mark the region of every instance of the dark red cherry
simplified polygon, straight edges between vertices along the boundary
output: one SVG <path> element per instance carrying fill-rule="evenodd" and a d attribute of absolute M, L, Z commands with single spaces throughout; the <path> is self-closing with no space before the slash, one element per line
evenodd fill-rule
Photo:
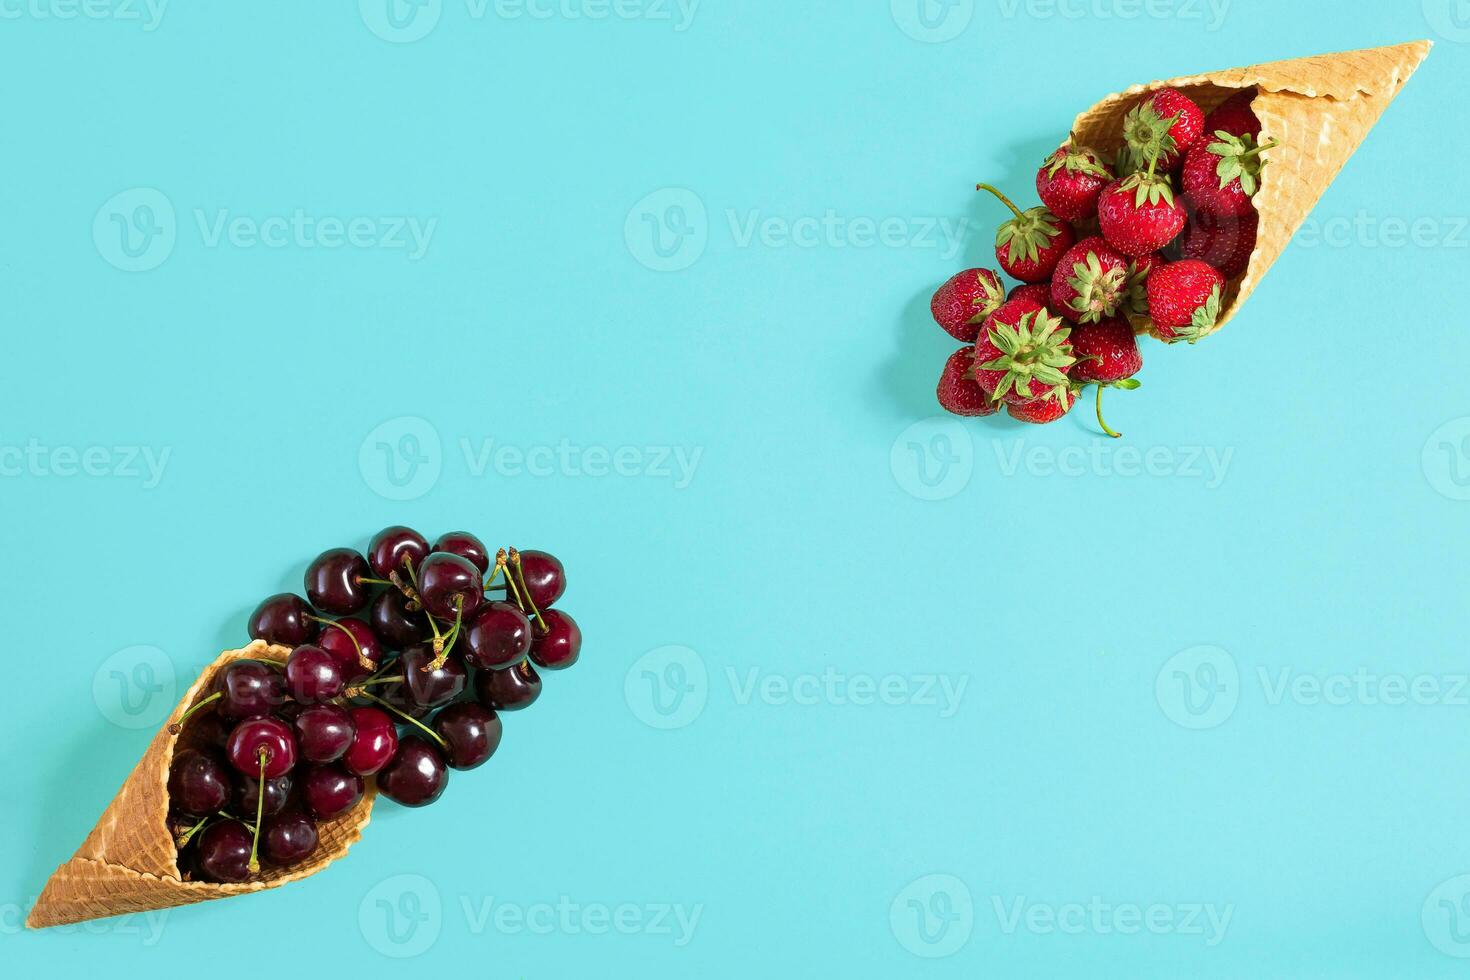
<path fill-rule="evenodd" d="M 286 723 L 274 718 L 256 718 L 241 722 L 234 730 L 227 743 L 226 751 L 229 761 L 240 773 L 257 777 L 261 774 L 260 754 L 265 754 L 264 777 L 270 780 L 284 775 L 295 765 L 297 746 L 291 729 Z"/>
<path fill-rule="evenodd" d="M 316 645 L 328 653 L 341 669 L 344 677 L 349 683 L 372 672 L 362 665 L 359 652 L 374 664 L 381 664 L 387 655 L 387 651 L 381 639 L 366 623 L 355 619 L 337 619 L 329 625 L 324 626 Z M 394 589 L 381 594 L 386 596 L 398 594 Z"/>
<path fill-rule="evenodd" d="M 184 730 L 188 732 L 190 743 L 197 746 L 219 749 L 223 748 L 234 725 L 233 721 L 225 719 L 217 710 L 210 710 L 206 708 L 192 716 L 184 724 Z"/>
<path fill-rule="evenodd" d="M 390 526 L 377 533 L 370 542 L 367 556 L 369 564 L 376 577 L 387 580 L 395 571 L 408 580 L 408 569 L 417 569 L 422 560 L 427 557 L 431 550 L 426 539 L 416 531 L 404 526 Z"/>
<path fill-rule="evenodd" d="M 291 793 L 292 780 L 289 775 L 265 780 L 265 797 L 263 805 L 263 814 L 268 815 L 278 814 L 285 809 Z M 235 782 L 234 801 L 234 812 L 248 816 L 249 820 L 254 820 L 259 801 L 258 790 L 260 785 L 256 779 L 242 776 Z"/>
<path fill-rule="evenodd" d="M 389 589 L 379 594 L 369 607 L 368 618 L 372 631 L 393 649 L 401 649 L 426 639 L 431 635 L 427 616 L 422 610 L 409 610 L 409 600 L 399 591 Z"/>
<path fill-rule="evenodd" d="M 472 563 L 482 575 L 489 570 L 491 559 L 486 547 L 479 538 L 469 532 L 457 531 L 441 535 L 433 545 L 432 551 L 454 554 L 464 558 Z"/>
<path fill-rule="evenodd" d="M 494 670 L 477 671 L 474 679 L 476 699 L 484 706 L 499 711 L 510 711 L 524 709 L 536 700 L 541 690 L 541 680 L 529 662 L 524 661 L 512 667 Z"/>
<path fill-rule="evenodd" d="M 223 820 L 207 826 L 198 836 L 196 866 L 201 876 L 207 880 L 224 883 L 243 882 L 250 877 L 249 865 L 253 846 L 253 835 L 241 822 L 234 820 Z"/>
<path fill-rule="evenodd" d="M 366 607 L 371 598 L 372 585 L 361 580 L 372 577 L 371 570 L 362 555 L 352 549 L 339 548 L 326 551 L 312 562 L 305 573 L 305 589 L 308 601 L 319 610 L 334 615 L 348 615 Z"/>
<path fill-rule="evenodd" d="M 329 820 L 351 809 L 361 800 L 364 793 L 364 781 L 361 776 L 348 770 L 339 764 L 315 766 L 307 769 L 301 780 L 303 800 L 311 813 L 319 820 Z"/>
<path fill-rule="evenodd" d="M 543 610 L 542 616 L 547 632 L 541 632 L 540 623 L 534 632 L 530 657 L 537 665 L 547 669 L 564 669 L 576 663 L 578 659 L 582 640 L 581 631 L 573 619 L 560 609 Z"/>
<path fill-rule="evenodd" d="M 419 572 L 419 592 L 423 605 L 428 612 L 442 620 L 454 621 L 457 607 L 462 608 L 465 619 L 476 610 L 483 597 L 483 580 L 477 567 L 468 560 L 455 554 L 436 552 L 424 560 Z"/>
<path fill-rule="evenodd" d="M 392 757 L 398 746 L 397 732 L 392 717 L 380 709 L 372 707 L 355 707 L 349 710 L 355 729 L 355 735 L 342 760 L 347 769 L 359 775 L 372 775 L 384 767 Z"/>
<path fill-rule="evenodd" d="M 469 770 L 477 767 L 489 759 L 500 743 L 503 725 L 495 712 L 474 702 L 460 702 L 448 706 L 438 713 L 433 722 L 433 728 L 446 744 L 444 756 L 449 766 L 458 770 Z"/>
<path fill-rule="evenodd" d="M 300 862 L 314 852 L 318 844 L 318 832 L 315 822 L 307 815 L 297 810 L 292 811 L 264 820 L 261 830 L 261 848 L 267 861 L 277 866 L 289 866 Z"/>
<path fill-rule="evenodd" d="M 522 574 L 531 599 L 537 608 L 544 610 L 553 604 L 565 594 L 566 584 L 564 567 L 560 560 L 547 552 L 532 550 L 519 552 Z"/>
<path fill-rule="evenodd" d="M 275 666 L 252 660 L 239 660 L 231 663 L 221 671 L 215 687 L 222 696 L 218 703 L 218 711 L 228 719 L 241 720 L 268 716 L 285 702 L 285 680 L 280 670 Z"/>
<path fill-rule="evenodd" d="M 312 763 L 325 763 L 335 761 L 344 755 L 353 741 L 356 731 L 349 711 L 336 705 L 316 705 L 305 709 L 295 718 L 293 726 L 302 759 Z"/>
<path fill-rule="evenodd" d="M 443 664 L 433 669 L 426 669 L 434 659 L 433 650 L 425 644 L 405 650 L 401 656 L 401 678 L 404 682 L 409 700 L 415 705 L 422 708 L 432 708 L 447 704 L 457 698 L 467 687 L 467 671 L 457 655 L 452 654 L 446 658 Z"/>
<path fill-rule="evenodd" d="M 377 784 L 379 791 L 402 805 L 416 807 L 428 805 L 441 796 L 447 783 L 448 770 L 440 751 L 426 739 L 410 732 L 404 736 L 392 760 L 378 775 Z"/>
<path fill-rule="evenodd" d="M 211 814 L 225 807 L 232 793 L 232 776 L 223 759 L 214 751 L 195 749 L 184 749 L 175 753 L 170 768 L 168 783 L 168 791 L 172 806 L 183 813 L 197 817 Z"/>
<path fill-rule="evenodd" d="M 344 669 L 326 650 L 314 645 L 302 645 L 293 650 L 286 663 L 285 674 L 288 692 L 298 702 L 305 704 L 320 704 L 340 696 L 345 687 Z"/>
<path fill-rule="evenodd" d="M 281 593 L 270 597 L 261 602 L 252 614 L 248 623 L 248 634 L 252 638 L 288 647 L 294 647 L 311 641 L 316 635 L 319 625 L 311 619 L 312 610 L 305 600 L 293 594 Z"/>
<path fill-rule="evenodd" d="M 483 669 L 506 667 L 523 660 L 530 650 L 532 643 L 532 626 L 524 613 L 509 603 L 489 600 L 478 609 L 460 646 L 465 660 L 472 667 Z"/>

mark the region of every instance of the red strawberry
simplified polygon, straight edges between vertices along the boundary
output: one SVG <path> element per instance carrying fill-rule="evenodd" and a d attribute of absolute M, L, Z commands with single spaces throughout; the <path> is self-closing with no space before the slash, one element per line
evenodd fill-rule
<path fill-rule="evenodd" d="M 1227 132 L 1236 136 L 1248 135 L 1257 139 L 1261 131 L 1261 124 L 1252 107 L 1256 94 L 1255 90 L 1245 90 L 1232 97 L 1220 106 L 1205 119 L 1204 133 Z"/>
<path fill-rule="evenodd" d="M 1234 279 L 1245 273 L 1257 242 L 1259 218 L 1254 212 L 1249 216 L 1238 219 L 1221 219 L 1202 214 L 1195 215 L 1183 237 L 1182 258 L 1201 260 L 1212 266 L 1227 279 Z"/>
<path fill-rule="evenodd" d="M 1182 160 L 1184 155 L 1204 134 L 1204 114 L 1197 104 L 1176 89 L 1163 89 L 1145 98 L 1126 115 L 1124 122 L 1124 145 L 1119 154 L 1118 173 L 1129 174 L 1147 170 L 1153 161 L 1157 161 L 1157 173 L 1172 172 Z"/>
<path fill-rule="evenodd" d="M 1184 339 L 1193 343 L 1214 331 L 1219 318 L 1224 278 L 1211 266 L 1199 260 L 1182 260 L 1154 270 L 1148 278 L 1148 293 L 1150 314 L 1162 338 L 1169 341 Z"/>
<path fill-rule="evenodd" d="M 1001 404 L 992 400 L 990 396 L 975 380 L 974 363 L 974 348 L 966 347 L 957 351 L 949 357 L 938 385 L 937 394 L 939 402 L 945 410 L 962 417 L 983 417 L 997 414 Z"/>
<path fill-rule="evenodd" d="M 1113 317 L 1094 323 L 1079 325 L 1073 329 L 1070 339 L 1077 362 L 1069 374 L 1074 382 L 1089 382 L 1112 383 L 1132 377 L 1142 369 L 1142 359 L 1132 327 L 1122 317 Z"/>
<path fill-rule="evenodd" d="M 1098 214 L 1102 232 L 1107 241 L 1122 254 L 1135 257 L 1155 252 L 1172 242 L 1184 228 L 1189 216 L 1182 203 L 1176 200 L 1168 178 L 1153 175 L 1151 171 L 1131 175 L 1110 185 L 1101 195 Z"/>
<path fill-rule="evenodd" d="M 1113 175 L 1097 152 L 1087 147 L 1075 147 L 1070 143 L 1063 146 L 1044 162 L 1037 176 L 1037 190 L 1042 202 L 1057 217 L 1071 222 L 1091 217 L 1097 210 L 1097 200 L 1104 187 L 1113 180 Z"/>
<path fill-rule="evenodd" d="M 1050 392 L 1041 398 L 1019 403 L 1007 403 L 1006 410 L 1013 419 L 1030 424 L 1047 424 L 1057 421 L 1070 412 L 1076 401 L 1076 394 L 1069 388 L 1063 387 Z"/>
<path fill-rule="evenodd" d="M 1050 283 L 1039 283 L 1037 284 L 1027 284 L 1018 286 L 1011 291 L 1006 299 L 1011 300 L 1021 298 L 1028 299 L 1039 305 L 1045 305 L 1050 301 L 1051 295 Z"/>
<path fill-rule="evenodd" d="M 981 184 L 976 187 L 991 192 L 1012 211 L 1015 217 L 1001 226 L 996 238 L 996 255 L 1003 269 L 1012 277 L 1024 283 L 1040 283 L 1050 279 L 1058 261 L 1075 243 L 1075 236 L 1070 225 L 1058 219 L 1043 207 L 1033 208 L 1023 213 L 1002 193 L 989 185 Z"/>
<path fill-rule="evenodd" d="M 1277 145 L 1275 140 L 1257 146 L 1253 136 L 1235 136 L 1223 130 L 1215 134 L 1217 141 L 1204 140 L 1188 152 L 1181 182 L 1186 196 L 1197 211 L 1225 218 L 1240 218 L 1254 213 L 1253 197 L 1259 186 L 1261 171 L 1266 162 L 1260 154 Z"/>
<path fill-rule="evenodd" d="M 1068 339 L 1071 330 L 1063 328 L 1063 321 L 1036 303 L 1023 299 L 1008 302 L 987 321 L 975 348 L 976 380 L 994 399 L 1012 402 L 1032 400 L 1041 396 L 1049 389 L 1066 388 L 1068 373 L 1075 362 Z"/>
<path fill-rule="evenodd" d="M 931 302 L 931 311 L 937 323 L 954 338 L 966 343 L 973 343 L 983 322 L 1004 302 L 1004 288 L 998 273 L 983 269 L 973 269 L 958 274 L 945 283 L 935 294 Z"/>
<path fill-rule="evenodd" d="M 1100 237 L 1091 237 L 1077 244 L 1060 262 L 1052 281 L 1051 308 L 1057 310 L 1073 322 L 1094 322 L 1117 313 L 1126 298 L 1129 261 Z"/>

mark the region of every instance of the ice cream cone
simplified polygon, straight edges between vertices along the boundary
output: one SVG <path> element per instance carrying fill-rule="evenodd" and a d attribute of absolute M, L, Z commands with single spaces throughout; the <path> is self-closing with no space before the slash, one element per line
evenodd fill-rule
<path fill-rule="evenodd" d="M 370 819 L 374 794 L 371 784 L 359 805 L 336 819 L 319 824 L 320 843 L 309 861 L 285 870 L 266 868 L 258 879 L 236 885 L 184 880 L 177 864 L 177 849 L 166 823 L 168 808 L 167 780 L 175 746 L 190 744 L 189 726 L 177 737 L 167 731 L 195 701 L 208 694 L 216 673 L 234 660 L 249 659 L 283 662 L 290 650 L 256 640 L 244 649 L 224 652 L 205 670 L 185 694 L 78 851 L 51 876 L 25 922 L 28 927 L 39 928 L 122 914 L 156 910 L 268 889 L 314 874 L 346 853 Z"/>
<path fill-rule="evenodd" d="M 1266 156 L 1268 163 L 1254 201 L 1261 220 L 1257 243 L 1244 276 L 1229 286 L 1216 330 L 1234 316 L 1281 254 L 1325 191 L 1427 55 L 1432 42 L 1422 41 L 1402 45 L 1319 56 L 1209 73 L 1140 85 L 1110 96 L 1077 117 L 1073 128 L 1078 141 L 1107 153 L 1120 146 L 1124 116 L 1142 95 L 1164 88 L 1178 88 L 1209 112 L 1240 90 L 1255 88 L 1253 107 L 1262 124 L 1261 141 L 1279 140 Z"/>

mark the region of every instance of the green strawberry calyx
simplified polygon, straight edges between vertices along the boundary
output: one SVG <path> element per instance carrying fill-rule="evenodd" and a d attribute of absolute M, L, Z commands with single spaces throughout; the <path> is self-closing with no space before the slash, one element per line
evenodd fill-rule
<path fill-rule="evenodd" d="M 1137 172 L 1124 179 L 1120 185 L 1120 190 L 1124 192 L 1134 192 L 1134 208 L 1139 209 L 1164 203 L 1171 207 L 1175 204 L 1174 192 L 1168 178 L 1155 175 L 1153 162 L 1148 170 Z"/>
<path fill-rule="evenodd" d="M 1261 171 L 1267 162 L 1262 155 L 1265 151 L 1280 144 L 1274 139 L 1264 144 L 1258 144 L 1250 134 L 1236 135 L 1220 129 L 1215 134 L 1219 141 L 1208 145 L 1208 152 L 1221 158 L 1216 168 L 1221 190 L 1227 189 L 1233 181 L 1239 180 L 1243 192 L 1248 197 L 1253 197 L 1259 188 Z"/>
<path fill-rule="evenodd" d="M 1133 107 L 1125 117 L 1123 130 L 1124 146 L 1120 149 L 1118 164 L 1120 172 L 1136 172 L 1156 166 L 1159 160 L 1177 152 L 1177 142 L 1172 134 L 1172 128 L 1180 118 L 1179 113 L 1167 118 L 1160 115 L 1150 100 Z"/>
<path fill-rule="evenodd" d="M 966 322 L 970 324 L 981 324 L 1005 302 L 1006 293 L 998 276 L 988 270 L 979 270 L 977 274 L 978 292 L 972 302 L 977 312 Z"/>
<path fill-rule="evenodd" d="M 1064 399 L 1068 390 L 1068 381 L 1065 371 L 1076 363 L 1069 341 L 1071 330 L 1063 327 L 1061 318 L 1051 316 L 1043 309 L 1022 315 L 1015 326 L 998 321 L 990 330 L 990 342 L 1002 352 L 1001 356 L 979 366 L 981 370 L 1006 372 L 994 393 L 994 400 L 1000 400 L 1013 390 L 1026 399 L 1049 397 Z"/>
<path fill-rule="evenodd" d="M 1066 281 L 1076 294 L 1070 301 L 1071 310 L 1079 314 L 1083 323 L 1099 322 L 1102 318 L 1114 316 L 1128 294 L 1128 269 L 1121 266 L 1104 270 L 1096 252 L 1089 251 L 1084 261 L 1073 263 L 1073 276 Z"/>
<path fill-rule="evenodd" d="M 1144 266 L 1140 260 L 1135 259 L 1129 263 L 1126 285 L 1126 304 L 1125 312 L 1131 322 L 1137 317 L 1148 318 L 1147 281 L 1152 268 Z"/>
<path fill-rule="evenodd" d="M 1072 141 L 1058 149 L 1045 163 L 1049 177 L 1055 177 L 1064 169 L 1070 174 L 1084 174 L 1111 181 L 1114 177 L 1103 161 L 1102 156 L 1089 147 L 1075 145 L 1075 136 Z"/>
<path fill-rule="evenodd" d="M 1046 207 L 1037 207 L 1023 212 L 1007 197 L 992 185 L 977 183 L 977 190 L 986 190 L 994 195 L 1012 211 L 1014 218 L 1000 226 L 996 239 L 996 249 L 1008 249 L 1009 260 L 1013 263 L 1020 262 L 1037 263 L 1041 251 L 1051 247 L 1052 242 L 1062 232 L 1059 220 Z"/>
<path fill-rule="evenodd" d="M 1195 310 L 1189 325 L 1174 329 L 1175 338 L 1186 340 L 1193 345 L 1214 331 L 1218 323 L 1221 310 L 1221 289 L 1216 285 L 1203 305 Z"/>

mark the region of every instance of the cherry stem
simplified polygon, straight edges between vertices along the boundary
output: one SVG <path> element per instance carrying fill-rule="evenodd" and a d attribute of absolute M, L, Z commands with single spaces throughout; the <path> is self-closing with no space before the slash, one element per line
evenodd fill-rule
<path fill-rule="evenodd" d="M 447 658 L 448 652 L 456 642 L 461 629 L 464 600 L 462 596 L 456 595 L 455 600 L 456 615 L 452 628 L 444 639 L 436 635 L 435 646 L 436 657 L 429 663 L 423 666 L 420 671 L 427 672 L 439 669 L 444 663 Z M 433 620 L 431 615 L 430 620 L 432 626 Z"/>
<path fill-rule="evenodd" d="M 376 666 L 374 662 L 367 658 L 356 636 L 339 621 L 312 616 L 308 616 L 313 620 L 322 624 L 338 628 L 348 636 L 356 650 L 358 662 L 363 669 L 370 671 L 374 670 Z"/>
<path fill-rule="evenodd" d="M 359 695 L 378 704 L 402 718 L 407 722 L 417 727 L 430 737 L 442 748 L 447 749 L 447 744 L 439 734 L 426 726 L 422 722 L 388 702 L 368 692 L 362 691 Z"/>
<path fill-rule="evenodd" d="M 190 707 L 180 718 L 178 722 L 169 725 L 169 733 L 176 736 L 182 731 L 184 724 L 194 713 L 222 697 L 222 693 L 218 691 Z"/>
<path fill-rule="evenodd" d="M 367 577 L 360 577 L 356 580 L 360 583 L 365 583 L 377 585 L 393 586 L 397 584 L 389 580 Z"/>
<path fill-rule="evenodd" d="M 258 749 L 259 767 L 259 774 L 257 788 L 257 811 L 252 843 L 252 848 L 248 868 L 251 873 L 258 873 L 260 869 L 259 861 L 257 856 L 264 801 L 266 795 L 265 786 L 266 780 L 265 776 L 269 752 L 263 745 Z"/>
<path fill-rule="evenodd" d="M 186 847 L 193 838 L 212 818 L 209 814 L 202 818 L 192 827 L 180 836 L 176 838 L 176 847 L 179 849 Z"/>
<path fill-rule="evenodd" d="M 1096 385 L 1097 391 L 1096 413 L 1099 425 L 1107 435 L 1115 439 L 1121 438 L 1122 434 L 1111 429 L 1104 420 L 1102 409 L 1102 394 L 1107 385 L 1099 383 Z"/>
<path fill-rule="evenodd" d="M 1012 211 L 1018 219 L 1024 219 L 1025 215 L 1021 211 L 1008 197 L 992 185 L 980 183 L 975 186 L 977 190 L 987 190 L 994 195 Z"/>
<path fill-rule="evenodd" d="M 395 677 L 371 677 L 354 685 L 352 689 L 359 689 L 374 686 L 397 683 L 400 681 Z"/>
<path fill-rule="evenodd" d="M 515 603 L 523 612 L 526 608 L 526 603 L 523 599 L 509 570 L 507 562 L 508 558 L 507 550 L 502 548 L 497 553 L 496 575 L 504 569 L 506 577 L 506 582 L 509 587 L 508 595 L 514 598 Z"/>
<path fill-rule="evenodd" d="M 534 602 L 526 582 L 519 552 L 514 548 L 509 548 L 510 566 L 520 578 L 520 586 L 543 635 L 548 634 L 550 631 L 539 609 Z M 512 577 L 507 573 L 507 581 L 513 581 Z"/>

